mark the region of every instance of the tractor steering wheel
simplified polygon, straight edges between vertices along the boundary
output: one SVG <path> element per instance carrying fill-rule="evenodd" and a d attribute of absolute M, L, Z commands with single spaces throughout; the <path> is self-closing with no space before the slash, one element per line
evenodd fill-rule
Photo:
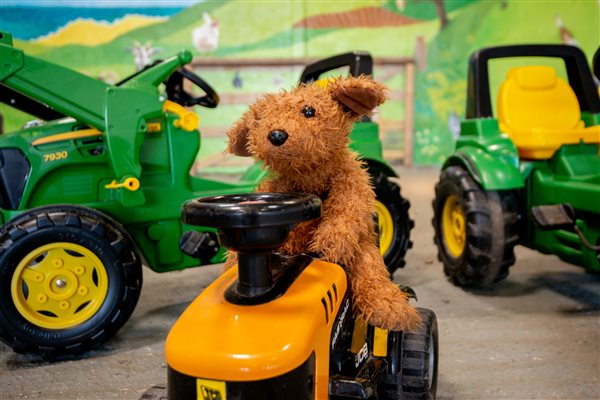
<path fill-rule="evenodd" d="M 183 221 L 189 225 L 216 227 L 220 229 L 252 229 L 276 227 L 286 227 L 317 218 L 321 216 L 321 202 L 319 198 L 311 194 L 297 193 L 286 193 L 252 192 L 254 193 L 224 195 L 205 197 L 187 201 L 182 208 Z"/>
<path fill-rule="evenodd" d="M 185 107 L 188 107 L 198 105 L 209 108 L 215 108 L 219 102 L 219 97 L 215 90 L 205 81 L 192 72 L 184 68 L 179 68 L 168 77 L 166 83 L 166 91 L 168 100 L 173 101 Z M 204 91 L 205 95 L 201 96 L 195 97 L 190 93 L 184 90 L 184 78 L 187 79 Z"/>

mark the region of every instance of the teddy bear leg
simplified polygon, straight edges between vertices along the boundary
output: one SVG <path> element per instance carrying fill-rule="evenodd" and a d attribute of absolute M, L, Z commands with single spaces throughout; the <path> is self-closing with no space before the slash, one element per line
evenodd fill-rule
<path fill-rule="evenodd" d="M 362 252 L 355 260 L 352 266 L 348 268 L 349 278 L 355 310 L 359 316 L 371 324 L 384 329 L 410 331 L 415 329 L 421 324 L 421 320 L 416 309 L 409 304 L 408 296 L 399 289 L 389 278 L 389 274 L 377 247 L 369 243 L 363 243 Z"/>

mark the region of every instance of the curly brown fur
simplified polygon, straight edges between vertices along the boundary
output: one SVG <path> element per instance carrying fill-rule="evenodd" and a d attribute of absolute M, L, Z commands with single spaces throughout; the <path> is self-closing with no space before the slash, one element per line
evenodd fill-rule
<path fill-rule="evenodd" d="M 368 114 L 385 100 L 385 87 L 367 77 L 337 79 L 325 89 L 314 85 L 302 85 L 289 92 L 264 96 L 250 108 L 228 133 L 229 139 L 228 151 L 241 156 L 251 156 L 262 161 L 268 166 L 271 176 L 260 184 L 258 191 L 268 192 L 302 192 L 315 194 L 322 199 L 322 215 L 320 219 L 301 224 L 292 232 L 280 251 L 286 254 L 297 254 L 303 252 L 316 252 L 325 260 L 343 265 L 348 273 L 356 313 L 372 324 L 386 329 L 412 330 L 420 324 L 418 313 L 408 302 L 408 298 L 389 278 L 389 274 L 377 247 L 373 216 L 375 196 L 367 173 L 354 153 L 348 149 L 348 137 L 353 123 L 363 114 Z M 288 137 L 283 144 L 276 145 L 268 138 L 272 131 L 284 131 Z M 232 254 L 225 266 L 232 266 L 237 258 Z M 308 117 L 305 112 L 306 107 L 314 109 L 314 115 Z"/>

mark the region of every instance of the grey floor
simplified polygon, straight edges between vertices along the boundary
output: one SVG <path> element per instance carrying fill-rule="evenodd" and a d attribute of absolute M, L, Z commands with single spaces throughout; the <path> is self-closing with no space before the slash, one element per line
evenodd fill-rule
<path fill-rule="evenodd" d="M 521 247 L 517 248 L 517 261 L 509 278 L 488 291 L 476 293 L 467 292 L 448 283 L 436 258 L 436 250 L 432 242 L 431 200 L 438 170 L 429 168 L 417 169 L 399 168 L 403 193 L 412 202 L 411 215 L 417 224 L 412 235 L 414 247 L 408 254 L 406 268 L 395 274 L 395 281 L 412 286 L 418 292 L 419 306 L 431 308 L 437 313 L 440 331 L 440 361 L 438 399 L 600 399 L 600 275 L 586 274 L 582 269 L 566 264 L 551 256 L 545 256 Z M 139 304 L 131 319 L 113 340 L 101 348 L 77 360 L 49 363 L 30 356 L 17 355 L 0 343 L 0 399 L 138 399 L 149 386 L 167 381 L 163 345 L 169 328 L 184 309 L 220 272 L 220 266 L 210 266 L 181 272 L 160 275 L 145 269 L 144 287 Z"/>

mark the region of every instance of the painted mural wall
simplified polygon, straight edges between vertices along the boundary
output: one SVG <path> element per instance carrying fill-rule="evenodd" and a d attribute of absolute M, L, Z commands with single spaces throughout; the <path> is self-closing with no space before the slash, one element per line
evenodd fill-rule
<path fill-rule="evenodd" d="M 75 69 L 108 82 L 117 82 L 156 58 L 166 58 L 187 47 L 199 59 L 319 58 L 354 50 L 367 50 L 375 57 L 413 58 L 417 69 L 413 84 L 415 93 L 413 143 L 414 163 L 419 164 L 439 164 L 452 150 L 466 103 L 466 67 L 469 54 L 484 46 L 523 43 L 567 43 L 581 47 L 591 59 L 600 42 L 600 0 L 546 1 L 508 0 L 372 0 L 366 1 L 170 0 L 1 0 L 0 5 L 0 30 L 9 32 L 15 37 L 15 45 L 31 55 Z M 297 83 L 301 68 L 217 69 L 195 70 L 221 93 L 238 96 L 288 89 Z M 393 96 L 380 110 L 382 121 L 391 121 L 383 137 L 385 147 L 402 151 L 402 123 L 406 109 L 403 96 Z M 214 133 L 234 122 L 247 107 L 243 102 L 232 101 L 213 110 L 197 109 L 202 119 L 201 128 Z M 401 92 L 407 86 L 406 75 L 399 70 L 375 70 L 375 76 L 395 91 Z M 4 105 L 0 109 L 4 117 L 5 131 L 17 130 L 31 118 Z M 506 66 L 500 65 L 492 84 L 499 84 Z"/>

